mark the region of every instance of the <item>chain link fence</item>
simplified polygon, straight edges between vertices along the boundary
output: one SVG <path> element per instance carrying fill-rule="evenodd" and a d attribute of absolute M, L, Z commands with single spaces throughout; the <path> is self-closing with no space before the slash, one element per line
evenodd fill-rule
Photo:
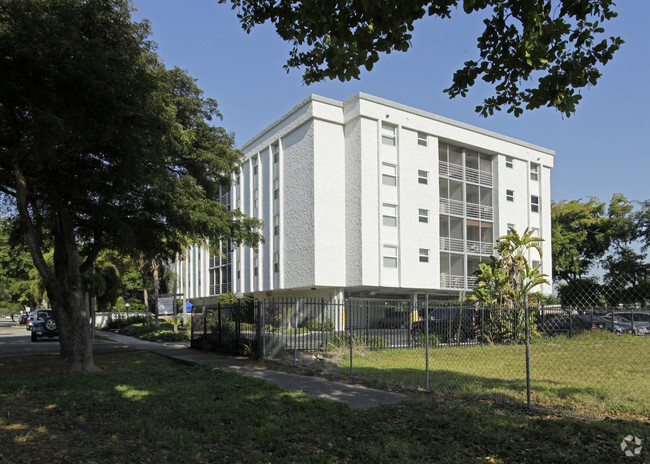
<path fill-rule="evenodd" d="M 440 302 L 424 295 L 415 303 L 405 300 L 349 299 L 345 301 L 272 299 L 254 302 L 245 312 L 216 307 L 194 315 L 192 345 L 208 347 L 266 358 L 340 377 L 349 377 L 372 386 L 397 390 L 415 390 L 494 398 L 580 415 L 643 418 L 650 419 L 650 291 L 645 287 L 627 285 L 627 291 L 593 284 L 561 288 L 558 304 L 530 305 L 520 308 L 484 307 L 468 302 Z"/>

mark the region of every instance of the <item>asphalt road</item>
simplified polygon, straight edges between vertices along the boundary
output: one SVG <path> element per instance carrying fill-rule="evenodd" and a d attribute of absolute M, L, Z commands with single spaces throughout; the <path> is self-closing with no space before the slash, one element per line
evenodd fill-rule
<path fill-rule="evenodd" d="M 58 354 L 60 351 L 58 338 L 43 338 L 35 343 L 31 343 L 31 332 L 27 330 L 25 325 L 19 326 L 12 320 L 4 317 L 0 319 L 0 355 L 38 354 L 41 353 L 54 354 Z"/>

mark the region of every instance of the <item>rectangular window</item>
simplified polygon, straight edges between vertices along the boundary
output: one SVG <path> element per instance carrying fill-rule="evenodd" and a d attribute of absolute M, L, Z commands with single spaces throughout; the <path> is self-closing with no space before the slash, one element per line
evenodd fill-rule
<path fill-rule="evenodd" d="M 423 184 L 428 184 L 428 171 L 420 170 L 418 170 L 418 183 Z"/>
<path fill-rule="evenodd" d="M 276 143 L 271 146 L 271 150 L 273 159 L 273 163 L 278 163 L 279 161 L 279 147 Z"/>
<path fill-rule="evenodd" d="M 388 204 L 383 204 L 382 209 L 382 220 L 384 226 L 395 227 L 397 226 L 397 206 Z"/>
<path fill-rule="evenodd" d="M 253 157 L 255 158 L 252 158 L 253 172 L 253 174 L 254 176 L 258 174 L 257 157 Z"/>
<path fill-rule="evenodd" d="M 421 249 L 420 247 L 419 252 L 419 262 L 429 262 L 429 249 Z"/>
<path fill-rule="evenodd" d="M 388 246 L 384 245 L 383 248 L 383 267 L 397 268 L 398 258 L 397 247 L 393 246 Z"/>
<path fill-rule="evenodd" d="M 255 189 L 253 193 L 253 206 L 255 214 L 257 214 L 257 212 L 259 201 L 258 189 Z"/>
<path fill-rule="evenodd" d="M 538 196 L 532 195 L 531 198 L 531 211 L 536 213 L 539 212 L 540 200 Z"/>
<path fill-rule="evenodd" d="M 392 146 L 396 146 L 396 126 L 383 122 L 382 123 L 382 143 L 386 145 Z"/>
<path fill-rule="evenodd" d="M 513 158 L 511 157 L 506 157 L 505 162 L 506 169 L 507 168 L 513 168 Z"/>
<path fill-rule="evenodd" d="M 541 268 L 542 262 L 538 260 L 532 260 L 532 265 L 533 269 L 539 266 L 541 272 Z"/>
<path fill-rule="evenodd" d="M 274 179 L 273 184 L 273 198 L 275 199 L 279 199 L 279 179 Z"/>
<path fill-rule="evenodd" d="M 514 201 L 514 191 L 512 190 L 506 190 L 506 200 L 512 202 Z"/>
<path fill-rule="evenodd" d="M 254 261 L 254 276 L 257 277 L 258 275 L 258 268 L 259 260 L 257 256 L 255 256 Z"/>
<path fill-rule="evenodd" d="M 418 139 L 418 145 L 427 147 L 428 141 L 427 134 L 425 134 L 420 132 L 419 131 L 417 135 Z"/>
<path fill-rule="evenodd" d="M 274 235 L 279 235 L 280 226 L 279 219 L 279 215 L 274 215 L 273 219 Z"/>
<path fill-rule="evenodd" d="M 238 261 L 237 264 L 237 270 L 236 277 L 239 281 L 241 277 L 241 262 Z"/>
<path fill-rule="evenodd" d="M 382 164 L 382 184 L 390 186 L 396 186 L 397 171 L 397 167 L 394 165 L 386 164 Z"/>
<path fill-rule="evenodd" d="M 419 218 L 419 222 L 422 223 L 428 223 L 429 221 L 429 210 L 424 209 L 420 209 L 418 210 Z"/>
<path fill-rule="evenodd" d="M 278 273 L 279 271 L 279 254 L 280 253 L 276 252 L 274 254 L 274 273 Z"/>
<path fill-rule="evenodd" d="M 530 163 L 530 179 L 534 181 L 538 181 L 539 177 L 539 164 L 534 163 Z"/>

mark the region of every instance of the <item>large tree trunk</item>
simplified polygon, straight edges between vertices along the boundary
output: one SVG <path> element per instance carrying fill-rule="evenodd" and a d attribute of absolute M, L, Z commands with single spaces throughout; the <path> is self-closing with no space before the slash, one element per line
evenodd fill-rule
<path fill-rule="evenodd" d="M 35 266 L 44 282 L 59 330 L 60 354 L 68 363 L 71 371 L 94 371 L 98 370 L 94 363 L 92 348 L 92 340 L 89 316 L 83 300 L 83 289 L 81 281 L 79 250 L 76 241 L 72 214 L 62 207 L 56 214 L 52 229 L 54 240 L 54 273 L 43 258 L 40 225 L 36 226 L 32 221 L 28 204 L 26 179 L 17 163 L 15 167 L 16 183 L 16 203 L 24 235 Z"/>

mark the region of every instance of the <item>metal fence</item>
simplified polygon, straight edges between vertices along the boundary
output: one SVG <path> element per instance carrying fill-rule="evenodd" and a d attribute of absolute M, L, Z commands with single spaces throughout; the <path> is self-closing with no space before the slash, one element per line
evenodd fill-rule
<path fill-rule="evenodd" d="M 414 304 L 407 300 L 349 299 L 344 302 L 304 299 L 272 299 L 254 302 L 245 307 L 220 306 L 193 313 L 192 346 L 273 359 L 338 376 L 351 377 L 379 387 L 489 396 L 557 410 L 589 415 L 648 416 L 650 408 L 650 296 L 631 288 L 623 302 L 587 294 L 581 299 L 576 292 L 566 299 L 573 304 L 529 305 L 521 308 L 483 307 L 467 302 L 437 302 L 425 296 Z"/>

